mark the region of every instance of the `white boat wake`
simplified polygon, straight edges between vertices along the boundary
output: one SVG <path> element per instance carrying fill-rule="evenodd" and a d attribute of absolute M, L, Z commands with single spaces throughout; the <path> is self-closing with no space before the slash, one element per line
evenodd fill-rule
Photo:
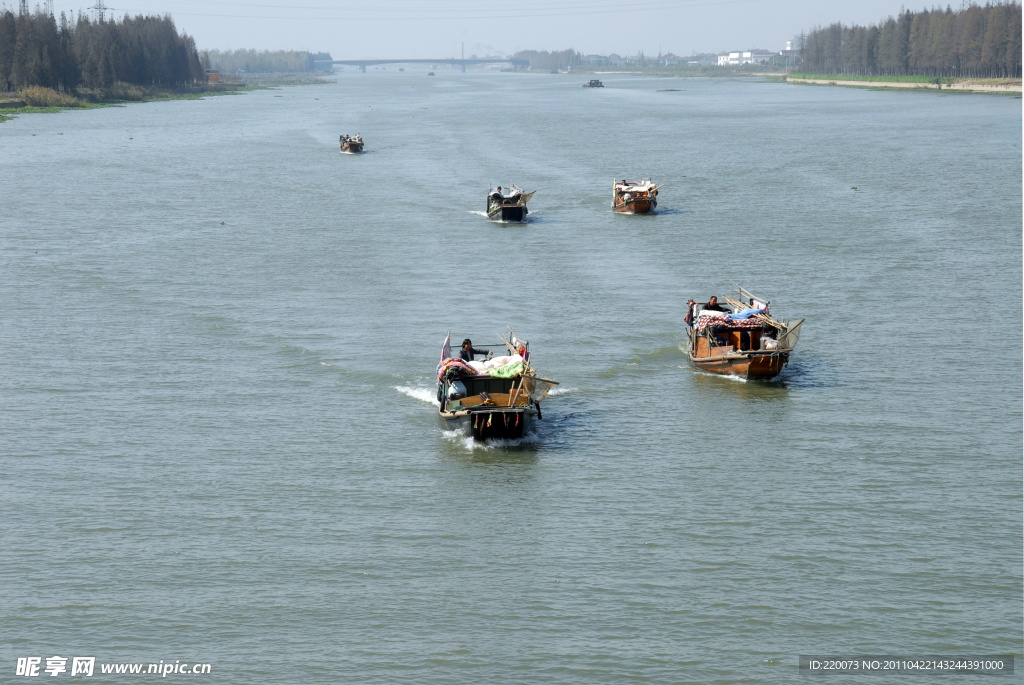
<path fill-rule="evenodd" d="M 436 398 L 436 389 L 417 388 L 406 386 L 395 386 L 396 390 L 412 398 L 437 406 L 440 404 Z"/>
<path fill-rule="evenodd" d="M 512 448 L 527 444 L 532 444 L 539 441 L 538 435 L 534 432 L 529 432 L 520 438 L 512 439 L 490 439 L 482 441 L 466 435 L 463 431 L 455 430 L 442 430 L 443 437 L 463 447 L 470 452 L 478 450 L 485 451 L 506 448 Z"/>

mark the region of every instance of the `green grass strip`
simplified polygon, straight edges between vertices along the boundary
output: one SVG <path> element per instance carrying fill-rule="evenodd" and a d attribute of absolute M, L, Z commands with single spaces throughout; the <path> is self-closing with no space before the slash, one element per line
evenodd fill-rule
<path fill-rule="evenodd" d="M 812 80 L 843 81 L 885 82 L 902 83 L 933 83 L 952 84 L 955 79 L 926 76 L 869 76 L 847 75 L 791 73 L 786 77 Z"/>

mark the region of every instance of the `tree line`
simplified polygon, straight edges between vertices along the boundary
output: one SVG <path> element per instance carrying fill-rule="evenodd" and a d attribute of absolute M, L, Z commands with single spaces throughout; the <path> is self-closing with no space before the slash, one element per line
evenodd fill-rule
<path fill-rule="evenodd" d="M 332 60 L 330 53 L 312 53 L 304 51 L 261 51 L 240 49 L 232 51 L 209 50 L 202 55 L 208 67 L 225 72 L 269 73 L 327 71 L 331 69 L 330 65 L 316 64 L 317 60 Z"/>
<path fill-rule="evenodd" d="M 581 55 L 570 48 L 562 51 L 543 51 L 527 50 L 518 52 L 512 56 L 513 58 L 530 60 L 530 70 L 566 69 L 570 66 L 578 66 L 582 62 Z"/>
<path fill-rule="evenodd" d="M 806 72 L 843 75 L 876 75 L 899 76 L 912 75 L 944 77 L 991 78 L 1021 78 L 1022 36 L 1022 6 L 1015 2 L 980 5 L 972 4 L 955 11 L 950 8 L 913 12 L 905 9 L 896 17 L 891 16 L 878 24 L 869 26 L 845 26 L 839 23 L 816 28 L 805 36 L 801 53 L 801 69 Z"/>
<path fill-rule="evenodd" d="M 10 10 L 0 14 L 0 93 L 31 86 L 39 86 L 60 91 L 70 91 L 80 87 L 99 89 L 110 87 L 119 82 L 148 86 L 179 87 L 205 80 L 205 72 L 193 39 L 184 32 L 179 34 L 170 16 L 124 16 L 121 20 L 93 21 L 81 13 L 75 23 L 69 22 L 62 11 L 59 21 L 53 15 L 43 12 L 15 16 Z"/>

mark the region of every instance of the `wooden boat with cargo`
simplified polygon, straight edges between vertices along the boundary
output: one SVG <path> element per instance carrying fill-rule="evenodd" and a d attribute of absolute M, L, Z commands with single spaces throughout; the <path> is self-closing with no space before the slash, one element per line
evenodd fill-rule
<path fill-rule="evenodd" d="M 509 328 L 509 339 L 502 338 L 510 354 L 482 362 L 474 361 L 467 362 L 451 355 L 450 332 L 443 345 L 441 361 L 437 370 L 437 399 L 439 403 L 439 415 L 447 429 L 459 431 L 477 440 L 522 438 L 534 421 L 542 419 L 541 403 L 556 382 L 540 377 L 532 367 L 529 342 L 519 339 Z"/>
<path fill-rule="evenodd" d="M 688 355 L 691 362 L 701 369 L 709 372 L 740 377 L 751 380 L 767 380 L 776 377 L 787 363 L 797 343 L 804 318 L 789 322 L 779 321 L 770 316 L 770 301 L 755 296 L 740 287 L 736 290 L 741 299 L 725 297 L 728 311 L 719 311 L 708 307 L 718 304 L 689 301 L 686 319 L 688 340 Z"/>
<path fill-rule="evenodd" d="M 532 198 L 536 191 L 526 192 L 512 184 L 508 189 L 504 190 L 500 186 L 490 191 L 487 200 L 487 215 L 490 220 L 517 222 L 523 222 L 528 214 L 527 202 Z"/>
<path fill-rule="evenodd" d="M 649 179 L 642 179 L 638 182 L 619 181 L 616 179 L 613 183 L 613 200 L 612 207 L 615 212 L 633 214 L 646 214 L 657 208 L 657 199 L 658 191 L 662 186 L 653 184 Z"/>
<path fill-rule="evenodd" d="M 599 80 L 593 79 L 582 85 L 585 88 L 603 88 L 604 84 Z"/>
<path fill-rule="evenodd" d="M 356 134 L 355 136 L 344 135 L 340 136 L 340 147 L 342 153 L 353 154 L 357 154 L 363 152 L 364 144 L 360 134 Z"/>

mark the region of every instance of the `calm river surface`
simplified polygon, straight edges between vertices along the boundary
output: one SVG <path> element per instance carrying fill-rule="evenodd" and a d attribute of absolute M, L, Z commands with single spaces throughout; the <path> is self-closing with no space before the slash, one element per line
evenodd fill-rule
<path fill-rule="evenodd" d="M 212 683 L 792 683 L 799 654 L 1022 653 L 1022 109 L 1019 97 L 887 92 L 730 80 L 605 77 L 605 90 L 582 89 L 583 76 L 391 72 L 339 73 L 338 83 L 214 98 L 22 117 L 0 125 L 0 511 L 0 673 L 13 675 L 17 656 L 95 656 L 98 663 L 175 661 L 212 663 Z M 518 445 L 475 445 L 443 432 L 432 403 L 433 373 L 446 332 L 493 349 L 506 323 L 533 345 L 535 367 L 561 383 L 535 433 Z M 776 316 L 807 319 L 793 362 L 775 383 L 746 383 L 696 372 L 682 350 L 685 301 L 730 293 L 735 282 L 770 298 Z M 665 185 L 655 217 L 612 215 L 611 180 L 644 174 Z M 513 182 L 536 193 L 527 226 L 491 224 L 481 215 L 488 186 Z M 340 155 L 338 135 L 362 132 L 369 154 Z M 99 675 L 92 682 L 138 680 Z"/>

